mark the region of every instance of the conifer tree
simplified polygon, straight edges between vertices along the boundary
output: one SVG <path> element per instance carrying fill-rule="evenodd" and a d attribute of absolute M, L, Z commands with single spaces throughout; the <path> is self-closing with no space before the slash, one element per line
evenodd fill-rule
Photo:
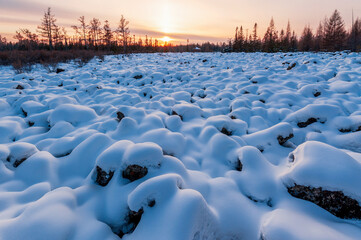
<path fill-rule="evenodd" d="M 324 34 L 324 30 L 322 22 L 320 22 L 318 27 L 316 33 L 314 41 L 314 49 L 315 51 L 319 51 L 323 49 L 323 42 Z"/>
<path fill-rule="evenodd" d="M 325 48 L 329 51 L 337 51 L 342 50 L 345 44 L 346 37 L 346 33 L 344 21 L 342 19 L 339 12 L 335 10 L 331 17 L 326 21 L 326 25 L 324 27 L 324 41 L 323 41 Z"/>
<path fill-rule="evenodd" d="M 348 38 L 348 45 L 350 50 L 355 51 L 360 51 L 361 49 L 361 19 L 356 19 L 356 20 L 353 24 L 351 31 Z"/>
<path fill-rule="evenodd" d="M 270 23 L 269 27 L 268 27 L 263 39 L 264 45 L 264 50 L 267 52 L 275 52 L 277 51 L 277 47 L 278 35 L 277 30 L 276 32 L 274 21 L 272 16 Z"/>
<path fill-rule="evenodd" d="M 314 44 L 314 37 L 310 26 L 308 25 L 306 25 L 303 31 L 302 35 L 300 39 L 299 45 L 299 49 L 302 51 L 309 51 L 313 50 Z"/>

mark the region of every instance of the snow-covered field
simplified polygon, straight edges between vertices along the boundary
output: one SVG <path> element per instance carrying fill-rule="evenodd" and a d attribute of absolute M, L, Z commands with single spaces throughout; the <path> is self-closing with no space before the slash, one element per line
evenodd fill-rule
<path fill-rule="evenodd" d="M 61 64 L 65 71 L 57 74 L 38 67 L 28 74 L 16 74 L 8 67 L 0 67 L 0 239 L 75 239 L 154 239 L 158 240 L 247 239 L 263 240 L 296 239 L 360 239 L 361 233 L 361 109 L 361 54 L 334 53 L 255 54 L 187 53 L 183 54 L 139 54 L 128 57 L 107 56 L 104 61 L 94 59 L 83 67 L 72 64 Z"/>

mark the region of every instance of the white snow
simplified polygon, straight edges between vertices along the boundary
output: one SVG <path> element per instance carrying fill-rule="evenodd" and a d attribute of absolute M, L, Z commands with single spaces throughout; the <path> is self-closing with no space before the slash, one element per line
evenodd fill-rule
<path fill-rule="evenodd" d="M 81 68 L 72 62 L 60 65 L 65 71 L 60 74 L 50 73 L 40 66 L 35 66 L 31 72 L 18 74 L 8 67 L 0 67 L 0 239 L 121 239 L 170 239 L 174 240 L 233 239 L 359 239 L 361 235 L 360 219 L 340 219 L 313 203 L 293 197 L 288 193 L 287 188 L 296 184 L 333 191 L 339 191 L 361 203 L 361 76 L 361 54 L 342 53 L 277 53 L 273 54 L 257 53 L 218 53 L 136 54 L 128 56 L 106 56 L 104 60 L 94 59 Z M 130 165 L 148 169 L 146 174 L 135 181 L 125 180 L 124 173 Z M 100 170 L 108 181 L 104 187 L 97 183 Z M 136 212 L 142 213 L 138 226 L 131 222 Z M 19 84 L 25 89 L 15 89 Z M 295 62 L 296 67 L 287 70 Z"/>

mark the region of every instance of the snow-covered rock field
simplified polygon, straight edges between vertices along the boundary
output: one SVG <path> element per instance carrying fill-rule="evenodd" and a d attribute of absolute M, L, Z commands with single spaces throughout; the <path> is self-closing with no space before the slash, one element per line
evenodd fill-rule
<path fill-rule="evenodd" d="M 353 53 L 232 54 L 210 53 L 185 53 L 181 54 L 139 54 L 128 56 L 107 56 L 104 60 L 96 59 L 81 67 L 74 63 L 61 64 L 62 73 L 49 73 L 42 67 L 36 66 L 31 73 L 17 74 L 8 67 L 0 67 L 0 239 L 106 240 L 115 239 L 195 240 L 214 239 L 276 240 L 283 239 L 361 239 L 361 55 Z"/>

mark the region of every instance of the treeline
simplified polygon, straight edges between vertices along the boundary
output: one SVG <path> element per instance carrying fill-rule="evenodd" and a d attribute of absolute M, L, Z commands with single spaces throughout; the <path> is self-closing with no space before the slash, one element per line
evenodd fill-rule
<path fill-rule="evenodd" d="M 242 26 L 236 28 L 234 38 L 230 39 L 227 44 L 223 42 L 217 43 L 189 44 L 189 39 L 186 44 L 175 45 L 169 42 L 164 42 L 148 36 L 140 37 L 131 34 L 129 27 L 129 22 L 122 15 L 115 29 L 111 27 L 109 21 L 106 20 L 102 23 L 97 17 L 87 21 L 83 15 L 77 19 L 77 24 L 72 26 L 73 34 L 69 35 L 66 29 L 58 25 L 55 16 L 49 7 L 45 12 L 40 24 L 35 33 L 28 29 L 20 28 L 16 33 L 14 37 L 18 42 L 10 42 L 0 35 L 0 51 L 16 50 L 21 51 L 48 50 L 65 51 L 63 50 L 96 52 L 109 53 L 130 53 L 153 52 L 186 52 L 190 51 L 209 52 L 215 51 L 236 52 L 270 52 L 319 51 L 338 51 L 342 50 L 361 51 L 361 19 L 357 18 L 353 23 L 351 29 L 346 30 L 345 24 L 339 12 L 335 10 L 330 18 L 326 18 L 320 22 L 316 31 L 313 31 L 309 25 L 306 25 L 300 37 L 292 30 L 289 21 L 285 30 L 277 31 L 273 17 L 263 37 L 258 36 L 258 25 L 255 23 L 252 31 L 245 30 Z M 6 62 L 0 58 L 0 64 Z M 3 55 L 3 59 L 7 58 Z"/>
<path fill-rule="evenodd" d="M 130 33 L 129 25 L 129 21 L 125 19 L 122 14 L 115 30 L 112 29 L 108 20 L 103 23 L 98 18 L 93 18 L 87 22 L 84 16 L 80 16 L 77 20 L 77 24 L 72 26 L 74 35 L 69 35 L 66 28 L 58 26 L 55 16 L 49 7 L 45 12 L 40 24 L 37 28 L 36 34 L 28 29 L 20 28 L 16 33 L 14 37 L 18 42 L 7 42 L 6 38 L 0 36 L 0 50 L 56 50 L 60 51 L 65 50 L 86 50 L 103 51 L 115 53 L 159 52 L 177 51 L 220 51 L 225 47 L 225 43 L 215 44 L 209 42 L 202 44 L 173 45 L 171 42 L 165 42 L 147 36 L 141 37 L 137 37 Z"/>
<path fill-rule="evenodd" d="M 346 29 L 345 24 L 339 12 L 335 10 L 330 18 L 326 18 L 320 22 L 316 31 L 314 33 L 309 25 L 306 25 L 299 40 L 294 32 L 291 28 L 289 21 L 286 30 L 277 31 L 275 25 L 273 18 L 272 18 L 263 38 L 262 39 L 258 36 L 257 31 L 258 26 L 256 22 L 251 34 L 245 33 L 243 27 L 237 27 L 236 29 L 234 38 L 229 43 L 229 51 L 242 52 L 255 52 L 259 51 L 268 52 L 276 52 L 281 51 L 285 52 L 302 51 L 339 51 L 344 50 L 357 51 L 361 51 L 361 19 L 357 18 L 348 32 Z"/>

